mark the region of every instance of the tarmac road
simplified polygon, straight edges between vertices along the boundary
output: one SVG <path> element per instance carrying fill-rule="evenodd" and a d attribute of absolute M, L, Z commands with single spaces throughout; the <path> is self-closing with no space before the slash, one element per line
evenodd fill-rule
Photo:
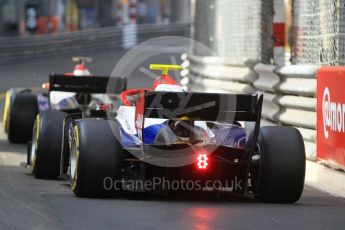
<path fill-rule="evenodd" d="M 0 136 L 0 229 L 198 229 L 202 230 L 215 229 L 345 229 L 345 199 L 331 196 L 306 186 L 302 197 L 299 202 L 293 205 L 267 204 L 258 203 L 249 197 L 243 197 L 224 195 L 218 198 L 209 194 L 197 194 L 192 198 L 187 199 L 166 197 L 142 194 L 125 194 L 112 199 L 85 199 L 77 198 L 73 195 L 65 181 L 61 180 L 50 181 L 33 179 L 28 169 L 18 165 L 26 159 L 26 145 L 14 145 L 8 143 L 1 127 Z M 37 62 L 33 64 L 27 63 L 15 65 L 0 66 L 0 93 L 12 86 L 35 86 L 46 80 L 48 72 L 69 72 L 73 66 L 67 58 L 61 58 L 57 60 Z M 112 53 L 95 55 L 95 61 L 89 68 L 98 74 L 109 74 L 122 52 Z M 142 84 L 142 79 L 138 82 L 134 80 L 132 85 Z M 0 107 L 2 111 L 3 100 L 0 98 Z"/>

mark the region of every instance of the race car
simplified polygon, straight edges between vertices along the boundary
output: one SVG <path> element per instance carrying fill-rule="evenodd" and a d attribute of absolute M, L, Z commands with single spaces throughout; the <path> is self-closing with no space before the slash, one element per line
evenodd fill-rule
<path fill-rule="evenodd" d="M 36 116 L 31 130 L 32 138 L 28 143 L 27 158 L 26 166 L 30 166 L 32 174 L 37 178 L 48 179 L 54 179 L 62 176 L 66 176 L 69 162 L 70 138 L 71 134 L 69 132 L 70 128 L 73 124 L 75 119 L 86 118 L 98 118 L 102 119 L 107 116 L 107 112 L 119 105 L 119 93 L 125 90 L 127 81 L 125 77 L 121 77 L 97 76 L 91 75 L 84 65 L 85 58 L 80 58 L 81 62 L 76 67 L 74 72 L 70 74 L 50 74 L 47 90 L 47 101 L 48 105 L 46 109 L 40 111 Z M 109 81 L 116 85 L 112 94 L 107 94 L 107 86 Z"/>
<path fill-rule="evenodd" d="M 304 186 L 305 164 L 305 151 L 302 137 L 297 129 L 290 127 L 260 127 L 261 114 L 263 95 L 253 94 L 226 94 L 187 92 L 168 74 L 168 70 L 178 70 L 182 67 L 176 65 L 164 65 L 152 64 L 149 69 L 162 70 L 162 74 L 156 78 L 152 87 L 147 89 L 129 89 L 120 94 L 123 104 L 119 109 L 116 117 L 105 119 L 80 119 L 74 124 L 70 156 L 71 189 L 77 197 L 105 197 L 112 196 L 121 190 L 140 191 L 151 191 L 153 182 L 159 178 L 163 181 L 188 181 L 197 182 L 201 186 L 195 189 L 220 191 L 224 187 L 211 187 L 207 182 L 217 181 L 221 183 L 229 181 L 242 181 L 242 187 L 227 186 L 226 191 L 255 196 L 258 201 L 266 202 L 293 203 L 299 200 Z M 170 189 L 162 184 L 155 185 L 154 190 L 169 193 Z M 145 185 L 147 181 L 151 181 L 151 189 L 137 185 Z"/>
<path fill-rule="evenodd" d="M 50 109 L 57 109 L 76 108 L 79 104 L 75 93 L 67 92 L 59 92 L 50 95 L 50 102 L 48 98 L 48 92 L 49 83 L 43 83 L 41 87 L 29 88 L 12 88 L 7 91 L 5 99 L 3 120 L 4 130 L 8 137 L 8 140 L 13 143 L 26 143 L 32 139 L 32 130 L 36 115 L 40 112 Z M 90 72 L 86 67 L 86 62 L 91 62 L 93 58 L 85 57 L 73 57 L 71 61 L 77 62 L 73 72 L 63 74 L 66 76 L 91 76 Z"/>
<path fill-rule="evenodd" d="M 4 108 L 3 121 L 4 132 L 6 133 L 9 141 L 13 143 L 25 143 L 31 139 L 33 123 L 37 114 L 40 110 L 45 110 L 46 104 L 45 102 L 46 100 L 44 89 L 40 90 L 34 93 L 32 89 L 12 88 L 6 92 Z M 43 102 L 43 104 L 40 103 Z"/>

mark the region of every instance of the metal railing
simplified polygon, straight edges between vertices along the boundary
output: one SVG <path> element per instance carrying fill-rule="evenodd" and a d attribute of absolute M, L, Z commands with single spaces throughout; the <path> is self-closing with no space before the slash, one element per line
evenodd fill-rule
<path fill-rule="evenodd" d="M 255 62 L 251 61 L 244 62 L 247 64 L 233 63 L 226 62 L 226 58 L 212 57 L 202 57 L 190 54 L 182 56 L 184 62 L 182 65 L 185 70 L 181 72 L 181 75 L 188 76 L 188 88 L 194 91 L 217 92 L 247 93 L 255 93 L 255 88 L 251 85 L 257 77 L 257 73 L 253 69 Z"/>
<path fill-rule="evenodd" d="M 28 60 L 57 55 L 71 54 L 102 50 L 106 50 L 112 48 L 122 48 L 123 36 L 123 27 L 106 27 L 108 28 L 103 28 L 61 33 L 57 34 L 14 37 L 0 37 L 0 64 L 16 62 L 24 60 Z M 190 24 L 147 24 L 145 25 L 138 25 L 136 35 L 134 32 L 132 37 L 136 36 L 136 39 L 139 43 L 148 39 L 160 36 L 181 36 L 190 37 Z"/>

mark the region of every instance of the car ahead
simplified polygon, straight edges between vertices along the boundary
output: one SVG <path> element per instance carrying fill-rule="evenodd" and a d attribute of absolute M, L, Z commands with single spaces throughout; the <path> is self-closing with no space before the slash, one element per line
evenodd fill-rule
<path fill-rule="evenodd" d="M 166 72 L 181 69 L 176 65 L 150 65 L 151 70 L 163 69 L 162 75 L 157 77 L 151 89 L 128 89 L 121 94 L 122 104 L 115 118 L 101 119 L 81 119 L 74 124 L 70 158 L 71 189 L 77 197 L 103 197 L 112 196 L 119 190 L 132 190 L 128 186 L 138 182 L 153 181 L 157 178 L 164 178 L 168 181 L 197 181 L 203 190 L 211 189 L 220 190 L 206 183 L 213 180 L 222 183 L 228 181 L 241 181 L 242 185 L 235 188 L 231 186 L 227 191 L 253 195 L 257 200 L 264 202 L 293 203 L 299 200 L 304 186 L 305 164 L 305 151 L 302 137 L 297 129 L 290 127 L 260 127 L 261 114 L 263 95 L 251 94 L 228 94 L 185 92 Z M 170 189 L 159 184 L 154 189 L 164 191 Z M 133 190 L 148 191 L 147 187 L 141 187 Z"/>
<path fill-rule="evenodd" d="M 32 131 L 33 124 L 36 116 L 40 110 L 44 111 L 47 107 L 46 98 L 46 93 L 44 89 L 38 89 L 35 93 L 32 89 L 16 88 L 12 88 L 6 91 L 4 108 L 3 121 L 4 131 L 7 135 L 9 142 L 16 143 L 25 143 L 31 139 Z"/>
<path fill-rule="evenodd" d="M 50 109 L 62 109 L 74 107 L 78 105 L 77 99 L 73 93 L 68 92 L 55 94 L 52 101 L 48 101 L 49 83 L 44 83 L 41 87 L 29 88 L 12 88 L 7 91 L 5 99 L 3 120 L 4 130 L 7 135 L 9 141 L 13 143 L 26 143 L 32 139 L 32 130 L 36 116 L 40 112 Z M 90 62 L 93 60 L 88 57 L 73 57 L 72 60 L 77 63 L 73 72 L 63 74 L 72 77 L 78 76 L 92 76 L 86 66 L 86 62 Z"/>
<path fill-rule="evenodd" d="M 32 131 L 32 140 L 28 143 L 27 160 L 27 165 L 29 165 L 33 174 L 36 178 L 51 179 L 66 175 L 69 162 L 70 138 L 70 128 L 79 118 L 86 118 L 105 119 L 110 108 L 114 108 L 119 102 L 119 93 L 126 89 L 126 78 L 123 77 L 113 78 L 102 76 L 70 76 L 55 74 L 51 74 L 49 82 L 48 97 L 49 108 L 38 113 L 35 119 Z M 108 81 L 117 86 L 111 95 L 106 93 Z M 60 100 L 63 98 L 62 102 L 57 104 L 55 102 Z M 57 106 L 52 106 L 54 102 Z"/>

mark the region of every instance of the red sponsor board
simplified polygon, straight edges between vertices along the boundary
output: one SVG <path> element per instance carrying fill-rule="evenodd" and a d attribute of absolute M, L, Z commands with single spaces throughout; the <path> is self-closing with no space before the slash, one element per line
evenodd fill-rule
<path fill-rule="evenodd" d="M 318 70 L 317 77 L 317 156 L 318 160 L 337 167 L 345 169 L 345 67 L 322 67 Z"/>

